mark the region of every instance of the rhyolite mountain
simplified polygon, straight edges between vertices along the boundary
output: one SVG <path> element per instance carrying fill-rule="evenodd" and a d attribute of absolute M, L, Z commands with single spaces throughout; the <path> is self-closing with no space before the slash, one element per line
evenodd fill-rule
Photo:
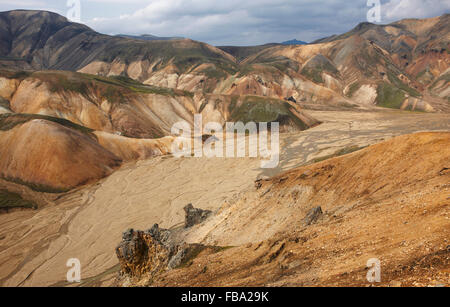
<path fill-rule="evenodd" d="M 449 111 L 450 90 L 448 69 L 450 64 L 449 45 L 450 15 L 421 20 L 413 19 L 401 21 L 387 25 L 363 23 L 347 33 L 317 41 L 313 44 L 286 46 L 277 44 L 254 47 L 214 47 L 207 44 L 190 40 L 148 41 L 109 36 L 98 33 L 86 26 L 69 22 L 66 18 L 53 13 L 38 11 L 12 11 L 0 13 L 0 67 L 40 70 L 70 70 L 105 76 L 126 76 L 148 85 L 180 89 L 192 92 L 204 92 L 217 94 L 266 96 L 281 99 L 289 98 L 313 108 L 323 105 L 368 107 L 376 105 L 385 107 L 429 111 Z"/>

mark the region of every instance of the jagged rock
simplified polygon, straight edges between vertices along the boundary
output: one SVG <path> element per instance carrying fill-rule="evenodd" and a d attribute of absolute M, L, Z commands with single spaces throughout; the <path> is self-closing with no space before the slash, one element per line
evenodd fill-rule
<path fill-rule="evenodd" d="M 165 271 L 174 269 L 188 262 L 208 247 L 200 244 L 177 243 L 175 239 L 175 233 L 169 230 L 160 228 L 156 223 L 152 228 L 146 231 L 137 231 L 130 229 L 123 233 L 122 241 L 116 249 L 116 253 L 121 267 L 120 273 L 121 277 L 141 278 L 145 276 L 154 276 Z"/>
<path fill-rule="evenodd" d="M 137 231 L 130 229 L 123 233 L 122 241 L 116 249 L 116 253 L 121 267 L 120 274 L 125 277 L 138 278 L 145 276 L 154 276 L 159 273 L 176 268 L 188 262 L 207 247 L 200 244 L 188 244 L 183 242 L 177 241 L 177 231 L 160 228 L 156 223 L 152 228 L 146 231 Z M 194 208 L 191 203 L 184 208 L 186 215 L 185 228 L 189 228 L 202 222 L 211 215 L 211 211 Z"/>
<path fill-rule="evenodd" d="M 201 223 L 205 220 L 210 216 L 212 212 L 208 210 L 204 210 L 196 208 L 194 208 L 192 204 L 188 204 L 184 209 L 185 213 L 185 228 L 189 228 L 196 225 Z"/>
<path fill-rule="evenodd" d="M 187 251 L 186 250 L 185 248 L 180 248 L 176 254 L 171 258 L 168 264 L 168 268 L 170 269 L 174 269 L 181 265 L 186 256 Z"/>
<path fill-rule="evenodd" d="M 140 277 L 148 273 L 157 273 L 166 269 L 171 258 L 177 251 L 176 245 L 174 244 L 169 230 L 161 229 L 155 224 L 149 231 L 137 231 L 130 229 L 123 233 L 122 243 L 116 248 L 116 252 L 121 268 L 121 273 L 134 277 Z"/>
<path fill-rule="evenodd" d="M 174 269 L 186 264 L 202 251 L 206 249 L 207 248 L 213 248 L 200 244 L 189 244 L 185 243 L 177 248 L 178 252 L 170 259 L 168 266 L 169 269 Z"/>
<path fill-rule="evenodd" d="M 286 101 L 291 101 L 289 102 L 297 103 L 296 99 L 292 96 L 288 97 L 290 98 L 285 98 Z"/>
<path fill-rule="evenodd" d="M 255 182 L 255 187 L 258 191 L 262 186 L 262 180 L 261 179 L 256 181 Z"/>
<path fill-rule="evenodd" d="M 317 221 L 323 214 L 322 208 L 321 207 L 317 207 L 312 209 L 311 209 L 303 220 L 303 222 L 302 220 L 304 226 L 309 226 Z"/>
<path fill-rule="evenodd" d="M 450 168 L 445 167 L 438 173 L 442 176 L 443 176 L 450 173 Z"/>

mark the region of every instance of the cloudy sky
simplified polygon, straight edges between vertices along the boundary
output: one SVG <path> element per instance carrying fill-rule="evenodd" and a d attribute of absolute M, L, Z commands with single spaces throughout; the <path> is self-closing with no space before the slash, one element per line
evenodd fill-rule
<path fill-rule="evenodd" d="M 368 2 L 374 3 L 379 0 L 219 0 L 49 0 L 0 0 L 0 11 L 16 9 L 40 9 L 52 11 L 67 16 L 73 3 L 80 2 L 81 21 L 97 31 L 108 34 L 151 34 L 159 36 L 182 36 L 216 45 L 252 45 L 296 39 L 309 41 L 350 30 L 360 22 L 367 21 L 367 14 L 370 9 Z M 381 24 L 404 18 L 425 18 L 450 13 L 450 0 L 381 0 Z"/>

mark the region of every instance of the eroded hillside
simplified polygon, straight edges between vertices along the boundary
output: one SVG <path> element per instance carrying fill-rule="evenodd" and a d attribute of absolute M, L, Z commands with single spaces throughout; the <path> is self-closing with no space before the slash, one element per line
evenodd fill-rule
<path fill-rule="evenodd" d="M 228 247 L 219 250 L 208 248 L 179 267 L 151 278 L 132 279 L 130 284 L 158 286 L 287 286 L 340 285 L 363 286 L 371 284 L 366 281 L 366 262 L 372 258 L 379 258 L 382 264 L 382 285 L 405 286 L 431 286 L 449 283 L 450 252 L 448 238 L 450 234 L 449 164 L 450 158 L 450 133 L 420 133 L 400 137 L 365 149 L 352 154 L 293 170 L 270 179 L 256 181 L 255 187 L 241 194 L 233 201 L 225 203 L 217 213 L 201 225 L 185 231 L 185 241 L 210 246 Z"/>
<path fill-rule="evenodd" d="M 135 161 L 172 153 L 175 136 L 171 135 L 171 127 L 182 120 L 193 126 L 195 114 L 202 114 L 204 126 L 209 122 L 217 122 L 224 127 L 226 122 L 280 122 L 281 132 L 300 131 L 316 126 L 319 122 L 307 114 L 297 105 L 291 102 L 253 96 L 232 96 L 197 93 L 145 85 L 125 77 L 108 77 L 61 71 L 0 71 L 0 128 L 3 153 L 0 160 L 2 179 L 30 186 L 33 190 L 43 192 L 57 192 L 66 191 L 96 181 L 109 175 L 123 162 Z"/>
<path fill-rule="evenodd" d="M 328 202 L 324 193 L 332 187 L 331 177 L 318 197 L 304 207 L 291 205 L 295 203 L 288 190 L 303 181 L 282 182 L 274 186 L 273 194 L 268 193 L 267 198 L 258 196 L 264 192 L 255 188 L 255 180 L 276 176 L 303 165 L 303 169 L 320 171 L 320 167 L 304 165 L 363 148 L 397 136 L 425 130 L 434 131 L 449 131 L 450 120 L 447 114 L 428 114 L 385 110 L 381 112 L 343 112 L 315 111 L 311 114 L 322 121 L 322 125 L 300 132 L 287 133 L 280 136 L 280 166 L 272 170 L 260 170 L 260 160 L 253 158 L 230 159 L 214 158 L 191 158 L 177 159 L 169 156 L 155 157 L 132 163 L 127 163 L 108 177 L 96 183 L 61 194 L 44 195 L 30 192 L 22 186 L 8 186 L 12 192 L 26 195 L 25 199 L 39 203 L 39 210 L 14 212 L 0 215 L 1 230 L 0 235 L 0 283 L 4 286 L 33 286 L 66 285 L 67 259 L 75 257 L 82 262 L 82 286 L 111 286 L 118 272 L 118 260 L 114 251 L 121 239 L 122 232 L 129 228 L 146 230 L 156 223 L 167 229 L 178 229 L 183 223 L 185 206 L 191 202 L 196 208 L 211 210 L 219 216 L 183 236 L 191 243 L 202 242 L 207 237 L 211 225 L 230 230 L 231 234 L 240 233 L 248 227 L 249 240 L 267 240 L 279 229 L 302 230 L 298 224 L 289 225 L 277 218 L 278 214 L 293 221 L 303 219 L 312 205 L 323 206 L 324 213 L 333 209 L 335 205 L 344 206 L 343 212 L 357 200 L 358 194 L 348 198 L 349 202 L 332 199 Z M 391 157 L 390 151 L 386 150 L 366 166 L 363 160 L 350 159 L 346 156 L 341 169 L 346 167 L 355 172 L 360 168 L 363 176 L 369 175 L 371 171 L 368 167 L 377 161 L 380 171 L 386 170 L 385 176 L 395 177 L 386 163 L 397 162 L 412 156 L 417 163 L 415 169 L 424 163 L 428 166 L 427 151 L 418 150 L 419 155 L 415 156 L 415 147 L 407 147 L 410 152 L 406 155 L 402 150 L 393 152 L 398 158 Z M 407 207 L 408 198 L 426 191 L 430 185 L 418 175 L 401 182 L 415 182 L 422 187 L 419 193 L 408 186 L 388 186 L 386 192 L 405 190 L 406 194 L 392 194 L 392 204 L 399 196 L 404 197 L 405 222 L 407 216 L 428 210 L 428 214 L 432 214 L 432 207 Z M 241 237 L 217 237 L 217 232 L 212 231 L 210 243 L 220 245 L 229 242 L 238 247 L 237 239 L 245 243 L 240 249 L 231 249 L 220 255 L 226 257 L 234 250 L 238 253 L 244 251 L 247 234 Z M 375 203 L 354 211 L 354 215 L 341 215 L 350 222 L 355 217 L 362 220 L 366 211 L 378 208 L 375 198 Z M 356 184 L 345 169 L 342 174 L 336 173 L 334 178 L 339 179 L 339 188 Z M 346 241 L 351 242 L 354 230 L 358 235 L 361 223 L 357 222 L 355 227 L 344 233 L 339 248 L 345 250 Z M 318 234 L 339 229 L 340 224 L 335 225 L 326 223 L 310 230 Z M 390 211 L 377 211 L 373 220 L 373 224 L 391 219 Z M 446 150 L 434 149 L 432 162 L 438 162 L 445 158 Z M 249 223 L 241 224 L 230 216 L 231 225 L 220 218 L 235 213 Z M 380 234 L 380 242 L 390 242 L 390 232 Z M 320 172 L 320 180 L 326 180 L 333 172 Z M 363 269 L 367 260 L 364 253 L 362 258 L 358 268 Z M 277 180 L 262 181 L 264 189 Z M 315 184 L 314 178 L 306 178 L 304 184 Z M 257 231 L 267 228 L 267 237 Z M 313 248 L 310 253 L 321 252 L 321 248 Z M 247 219 L 255 215 L 255 224 Z M 247 267 L 251 266 L 247 259 L 242 259 Z M 363 195 L 364 204 L 371 199 Z M 375 187 L 381 183 L 374 177 Z M 222 283 L 234 285 L 229 279 Z M 281 194 L 285 182 L 287 191 Z M 247 205 L 256 210 L 244 210 Z M 386 198 L 381 204 L 390 204 Z M 366 147 L 365 155 L 371 156 Z M 358 158 L 363 152 L 355 152 Z M 187 279 L 179 279 L 188 285 Z M 274 210 L 263 213 L 273 206 Z M 382 190 L 373 194 L 379 196 Z M 340 210 L 336 223 L 340 220 Z M 268 227 L 255 227 L 264 224 Z M 243 275 L 249 272 L 244 268 Z M 382 177 L 387 180 L 392 177 Z"/>
<path fill-rule="evenodd" d="M 193 93 L 174 89 L 149 86 L 125 77 L 106 77 L 77 73 L 58 71 L 26 72 L 2 71 L 0 75 L 0 96 L 3 100 L 3 112 L 38 114 L 62 118 L 92 129 L 134 138 L 159 138 L 170 135 L 172 126 L 177 122 L 184 121 L 193 124 L 195 114 L 202 114 L 204 124 L 213 121 L 223 125 L 229 121 L 280 122 L 282 131 L 304 130 L 319 123 L 303 112 L 299 106 L 291 102 L 266 97 L 226 95 L 219 95 L 203 93 Z"/>

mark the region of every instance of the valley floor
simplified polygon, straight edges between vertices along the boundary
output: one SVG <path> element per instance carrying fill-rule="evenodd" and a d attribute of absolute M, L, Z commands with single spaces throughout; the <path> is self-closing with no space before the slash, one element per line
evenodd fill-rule
<path fill-rule="evenodd" d="M 374 112 L 349 112 L 313 111 L 307 112 L 324 124 L 300 133 L 283 134 L 281 138 L 282 146 L 280 167 L 272 170 L 262 170 L 258 159 L 210 159 L 159 157 L 126 165 L 101 182 L 60 196 L 54 203 L 45 206 L 36 211 L 21 211 L 0 215 L 0 286 L 40 286 L 65 285 L 68 258 L 77 258 L 81 260 L 83 285 L 98 286 L 112 285 L 119 269 L 115 249 L 121 239 L 122 232 L 128 228 L 147 229 L 156 223 L 165 228 L 176 228 L 183 222 L 184 216 L 183 208 L 188 202 L 199 208 L 217 211 L 229 200 L 246 190 L 253 188 L 255 180 L 274 176 L 310 162 L 352 151 L 402 135 L 422 131 L 450 131 L 450 115 L 406 112 L 380 109 Z M 284 283 L 272 285 L 294 284 L 287 279 Z M 190 239 L 203 239 L 194 235 Z M 329 284 L 340 285 L 336 280 Z"/>

